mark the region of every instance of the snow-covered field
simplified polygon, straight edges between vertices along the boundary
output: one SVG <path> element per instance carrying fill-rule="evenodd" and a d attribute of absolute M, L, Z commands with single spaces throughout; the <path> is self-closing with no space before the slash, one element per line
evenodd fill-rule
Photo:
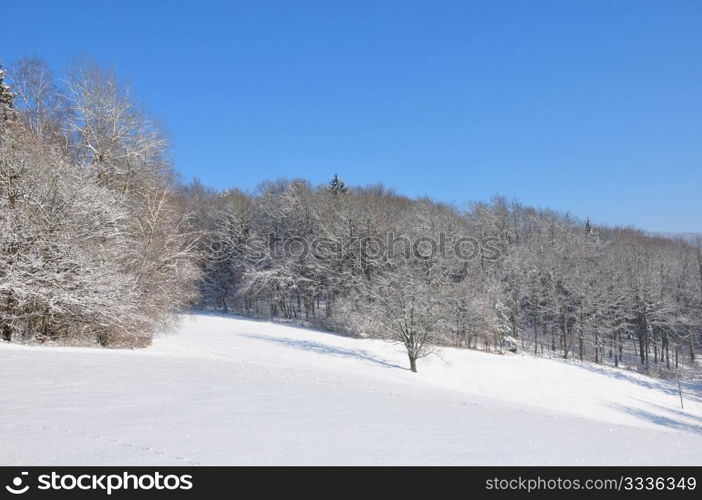
<path fill-rule="evenodd" d="M 402 347 L 375 340 L 361 340 L 271 323 L 212 315 L 187 315 L 176 333 L 158 338 L 149 349 L 130 351 L 0 345 L 3 378 L 0 393 L 0 465 L 322 464 L 687 464 L 702 465 L 702 387 L 684 384 L 685 410 L 681 410 L 676 384 L 620 371 L 565 361 L 447 349 L 420 361 L 418 374 L 410 373 Z"/>

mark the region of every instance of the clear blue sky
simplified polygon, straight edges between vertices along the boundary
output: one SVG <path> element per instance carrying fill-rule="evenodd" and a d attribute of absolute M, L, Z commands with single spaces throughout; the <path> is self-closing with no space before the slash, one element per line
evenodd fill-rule
<path fill-rule="evenodd" d="M 319 0 L 222 2 L 206 1 L 44 1 L 9 2 L 1 8 L 0 57 L 8 64 L 25 54 L 43 56 L 61 74 L 69 58 L 85 55 L 116 69 L 153 113 L 163 119 L 174 141 L 176 166 L 186 180 L 196 175 L 212 186 L 254 188 L 259 181 L 280 177 L 306 177 L 314 183 L 324 182 L 336 171 L 351 184 L 381 182 L 409 195 L 425 195 L 452 202 L 486 199 L 497 192 L 533 205 L 558 209 L 608 224 L 634 224 L 650 230 L 702 232 L 702 0 L 615 0 L 349 1 Z"/>

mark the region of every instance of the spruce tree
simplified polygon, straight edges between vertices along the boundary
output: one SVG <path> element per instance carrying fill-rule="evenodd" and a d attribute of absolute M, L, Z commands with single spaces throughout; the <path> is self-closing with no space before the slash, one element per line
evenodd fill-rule
<path fill-rule="evenodd" d="M 335 173 L 329 184 L 329 190 L 334 194 L 343 193 L 347 193 L 348 189 L 345 184 L 345 182 L 338 176 L 339 175 Z"/>

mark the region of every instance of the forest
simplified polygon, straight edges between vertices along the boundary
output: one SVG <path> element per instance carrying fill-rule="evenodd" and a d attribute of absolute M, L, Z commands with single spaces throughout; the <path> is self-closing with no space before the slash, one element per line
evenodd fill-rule
<path fill-rule="evenodd" d="M 702 341 L 702 238 L 694 235 L 656 235 L 633 227 L 611 227 L 563 212 L 527 206 L 501 196 L 457 206 L 426 198 L 409 198 L 381 185 L 348 186 L 330 165 L 330 182 L 317 186 L 303 179 L 272 180 L 249 192 L 234 187 L 222 190 L 179 180 L 172 161 L 167 137 L 112 72 L 85 61 L 76 64 L 60 82 L 43 60 L 24 59 L 0 75 L 0 333 L 4 341 L 135 347 L 148 345 L 155 334 L 167 331 L 177 311 L 191 308 L 302 323 L 349 335 L 381 338 L 399 342 L 406 348 L 409 368 L 417 372 L 419 360 L 440 345 L 497 352 L 516 351 L 637 369 L 652 375 L 680 377 L 698 370 L 696 357 Z"/>

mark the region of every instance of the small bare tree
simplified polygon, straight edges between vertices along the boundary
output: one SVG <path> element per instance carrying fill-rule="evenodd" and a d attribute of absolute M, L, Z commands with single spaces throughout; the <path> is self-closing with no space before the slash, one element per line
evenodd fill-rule
<path fill-rule="evenodd" d="M 395 268 L 375 277 L 365 288 L 364 297 L 358 299 L 365 302 L 359 312 L 365 330 L 383 338 L 398 341 L 405 347 L 409 361 L 410 370 L 417 373 L 417 361 L 431 352 L 434 337 L 439 335 L 448 329 L 447 295 L 450 289 L 445 273 L 438 265 L 418 265 L 413 261 L 399 263 Z"/>

